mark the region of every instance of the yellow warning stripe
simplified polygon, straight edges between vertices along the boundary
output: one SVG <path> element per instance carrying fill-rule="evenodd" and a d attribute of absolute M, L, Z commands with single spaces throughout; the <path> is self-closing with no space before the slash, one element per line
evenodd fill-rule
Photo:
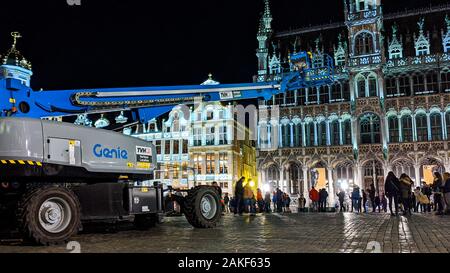
<path fill-rule="evenodd" d="M 0 163 L 4 165 L 23 165 L 38 166 L 42 166 L 42 164 L 41 162 L 20 160 L 0 160 Z"/>

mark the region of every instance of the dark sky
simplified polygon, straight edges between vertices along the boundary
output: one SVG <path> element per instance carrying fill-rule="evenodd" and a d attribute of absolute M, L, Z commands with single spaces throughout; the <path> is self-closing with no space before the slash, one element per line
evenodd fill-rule
<path fill-rule="evenodd" d="M 188 84 L 197 84 L 206 79 L 208 73 L 212 72 L 216 79 L 224 83 L 243 82 L 250 82 L 255 72 L 257 64 L 255 53 L 257 45 L 256 38 L 259 16 L 263 9 L 263 0 L 192 0 L 188 1 L 172 0 L 81 0 L 82 6 L 68 6 L 66 0 L 16 0 L 1 2 L 0 48 L 3 53 L 11 46 L 10 31 L 20 31 L 24 37 L 19 43 L 19 49 L 32 62 L 34 74 L 32 82 L 33 89 L 59 89 Z M 276 30 L 285 30 L 298 27 L 338 21 L 343 21 L 342 0 L 271 0 Z M 449 2 L 444 0 L 386 0 L 385 12 Z"/>

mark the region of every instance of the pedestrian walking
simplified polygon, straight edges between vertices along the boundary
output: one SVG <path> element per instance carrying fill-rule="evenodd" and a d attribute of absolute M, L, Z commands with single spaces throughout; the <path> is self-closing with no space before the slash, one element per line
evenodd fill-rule
<path fill-rule="evenodd" d="M 345 198 L 346 194 L 344 190 L 340 189 L 342 190 L 337 194 L 339 200 L 340 210 L 341 213 L 346 211 L 345 204 Z"/>
<path fill-rule="evenodd" d="M 369 212 L 367 211 L 367 207 L 368 197 L 367 199 L 368 194 L 367 191 L 363 190 L 362 193 L 362 204 L 360 204 L 364 209 L 364 213 L 365 213 Z"/>
<path fill-rule="evenodd" d="M 383 193 L 381 196 L 381 201 L 383 210 L 386 214 L 387 210 L 387 204 L 388 202 L 385 194 Z"/>
<path fill-rule="evenodd" d="M 264 212 L 264 198 L 263 198 L 261 189 L 258 188 L 257 191 L 257 197 L 258 213 L 260 213 Z"/>
<path fill-rule="evenodd" d="M 411 179 L 407 174 L 402 174 L 399 180 L 400 182 L 401 199 L 404 210 L 403 214 L 406 216 L 407 214 L 411 215 L 411 208 L 410 206 L 411 202 L 410 197 L 411 199 L 411 188 L 414 183 Z"/>
<path fill-rule="evenodd" d="M 283 192 L 278 188 L 276 193 L 277 207 L 277 211 L 278 213 L 282 213 L 283 211 Z"/>
<path fill-rule="evenodd" d="M 306 206 L 306 198 L 305 198 L 303 193 L 302 193 L 299 198 L 298 201 L 298 211 L 301 212 L 305 212 Z"/>
<path fill-rule="evenodd" d="M 369 197 L 371 204 L 373 212 L 376 212 L 376 205 L 375 201 L 376 195 L 376 191 L 374 183 L 371 183 L 370 188 L 368 192 L 369 193 Z"/>
<path fill-rule="evenodd" d="M 264 209 L 265 213 L 270 213 L 271 211 L 271 197 L 270 192 L 268 192 L 265 194 L 264 203 Z"/>
<path fill-rule="evenodd" d="M 377 208 L 378 209 L 378 213 L 381 213 L 381 198 L 379 194 L 377 194 L 374 199 L 374 205 L 375 207 L 374 211 L 375 213 Z"/>
<path fill-rule="evenodd" d="M 392 216 L 394 216 L 398 215 L 398 209 L 399 204 L 398 204 L 400 192 L 400 184 L 399 180 L 395 175 L 393 172 L 389 172 L 385 182 L 385 193 L 389 201 L 389 209 Z M 395 205 L 395 209 L 394 211 L 392 207 L 394 205 Z M 395 215 L 394 213 L 395 210 Z"/>
<path fill-rule="evenodd" d="M 359 187 L 355 187 L 351 195 L 352 205 L 352 212 L 356 211 L 358 214 L 361 210 L 360 202 L 361 196 Z"/>
<path fill-rule="evenodd" d="M 422 188 L 421 190 L 423 194 L 427 197 L 428 201 L 427 203 L 425 212 L 431 212 L 431 202 L 432 190 L 430 186 L 425 182 L 422 183 Z"/>

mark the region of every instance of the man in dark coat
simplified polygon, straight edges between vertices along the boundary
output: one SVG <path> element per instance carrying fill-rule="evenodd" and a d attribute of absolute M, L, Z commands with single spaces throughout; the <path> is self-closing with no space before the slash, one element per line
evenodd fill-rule
<path fill-rule="evenodd" d="M 400 192 L 400 184 L 399 180 L 395 175 L 393 172 L 389 172 L 389 173 L 386 179 L 385 186 L 385 193 L 388 198 L 389 202 L 389 206 L 390 212 L 392 216 L 398 215 L 398 204 Z M 392 206 L 394 203 L 395 207 L 395 214 L 394 214 Z"/>
<path fill-rule="evenodd" d="M 344 207 L 345 197 L 346 194 L 344 190 L 341 190 L 337 195 L 339 199 L 340 207 L 340 212 L 345 212 L 346 210 L 345 205 Z"/>
<path fill-rule="evenodd" d="M 236 207 L 234 213 L 236 216 L 239 212 L 239 216 L 243 214 L 244 204 L 244 189 L 243 182 L 245 181 L 245 177 L 242 177 L 242 178 L 238 180 L 235 187 L 235 191 Z"/>
<path fill-rule="evenodd" d="M 376 202 L 375 204 L 376 190 L 373 182 L 370 187 L 369 194 L 369 199 L 370 199 L 373 210 L 373 212 L 376 212 Z"/>

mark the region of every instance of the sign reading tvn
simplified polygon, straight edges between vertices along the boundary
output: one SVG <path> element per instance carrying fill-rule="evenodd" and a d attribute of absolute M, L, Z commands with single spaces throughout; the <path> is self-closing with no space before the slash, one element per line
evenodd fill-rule
<path fill-rule="evenodd" d="M 24 165 L 39 166 L 39 167 L 43 165 L 41 164 L 43 163 L 34 161 L 16 160 L 0 160 L 0 163 L 3 165 Z"/>

